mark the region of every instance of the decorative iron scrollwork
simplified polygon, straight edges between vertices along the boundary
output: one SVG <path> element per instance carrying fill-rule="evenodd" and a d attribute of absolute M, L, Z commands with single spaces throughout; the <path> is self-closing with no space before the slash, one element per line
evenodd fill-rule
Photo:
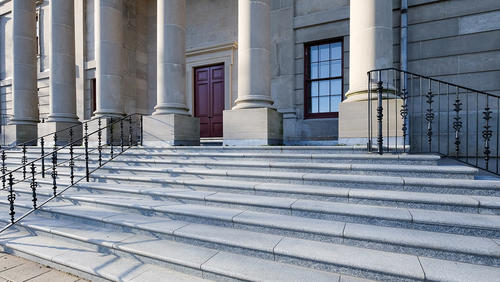
<path fill-rule="evenodd" d="M 98 133 L 97 131 L 98 137 L 98 162 L 100 168 L 102 165 L 102 138 L 101 121 L 101 117 L 99 117 L 98 120 Z"/>
<path fill-rule="evenodd" d="M 383 83 L 382 81 L 378 81 L 377 85 L 378 99 L 377 115 L 378 127 L 378 135 L 377 139 L 378 145 L 378 152 L 379 154 L 383 154 L 383 136 L 382 131 L 383 111 L 382 101 L 383 89 Z"/>
<path fill-rule="evenodd" d="M 53 185 L 52 190 L 53 188 L 53 193 L 54 197 L 57 196 L 57 179 L 56 181 L 57 175 L 57 170 L 56 172 L 57 164 L 57 133 L 55 133 L 54 136 L 54 146 L 52 154 L 52 169 L 51 176 L 53 181 Z"/>
<path fill-rule="evenodd" d="M 425 119 L 427 122 L 427 132 L 426 134 L 430 152 L 432 149 L 432 138 L 433 134 L 432 127 L 432 123 L 435 117 L 432 107 L 433 102 L 434 102 L 433 98 L 435 95 L 430 89 L 426 95 L 425 94 L 426 100 L 427 105 L 428 103 L 428 109 L 426 110 Z"/>
<path fill-rule="evenodd" d="M 484 145 L 484 152 L 483 150 L 486 169 L 487 170 L 488 170 L 491 151 L 490 148 L 490 140 L 493 134 L 493 133 L 489 124 L 490 119 L 492 118 L 491 113 L 492 115 L 492 112 L 489 107 L 490 106 L 486 106 L 484 111 L 483 112 L 483 118 L 485 122 L 484 128 L 482 132 L 482 136 L 484 140 L 485 144 Z"/>
<path fill-rule="evenodd" d="M 26 155 L 27 151 L 26 144 L 23 144 L 22 149 L 23 156 L 22 157 L 23 174 L 23 179 L 26 179 L 26 169 L 27 159 Z"/>
<path fill-rule="evenodd" d="M 407 151 L 406 150 L 406 140 L 408 127 L 407 122 L 407 118 L 409 113 L 408 104 L 408 93 L 407 89 L 402 89 L 401 98 L 403 102 L 400 110 L 400 114 L 402 118 L 402 123 L 403 143 L 403 150 Z"/>
<path fill-rule="evenodd" d="M 15 180 L 11 172 L 9 175 L 9 195 L 7 196 L 8 202 L 9 200 L 10 212 L 9 214 L 11 218 L 11 223 L 14 223 L 15 219 L 14 220 L 15 212 L 14 208 L 15 210 L 14 202 L 16 198 L 16 194 L 15 196 L 13 189 L 14 181 Z"/>
<path fill-rule="evenodd" d="M 86 181 L 89 182 L 89 160 L 88 143 L 88 133 L 87 135 L 88 129 L 88 125 L 89 124 L 85 123 L 85 134 L 84 139 L 85 153 L 86 171 Z"/>
<path fill-rule="evenodd" d="M 45 142 L 44 141 L 44 137 L 41 137 L 40 143 L 41 145 L 41 166 L 42 174 L 42 178 L 45 178 L 45 158 L 44 153 L 45 155 L 44 146 Z"/>
<path fill-rule="evenodd" d="M 72 186 L 74 183 L 74 161 L 73 142 L 73 130 L 71 127 L 69 132 L 70 136 L 70 149 L 69 147 L 70 155 L 69 165 L 70 169 L 70 179 Z"/>
<path fill-rule="evenodd" d="M 457 93 L 457 97 L 453 105 L 454 105 L 454 109 L 453 110 L 456 114 L 454 118 L 453 119 L 453 128 L 455 131 L 455 140 L 454 145 L 455 143 L 455 149 L 456 157 L 459 157 L 460 143 L 461 145 L 460 136 L 460 131 L 463 125 L 461 118 L 459 114 L 462 109 L 462 103 L 458 97 Z"/>
<path fill-rule="evenodd" d="M 38 187 L 38 183 L 37 183 L 35 178 L 36 174 L 36 170 L 35 165 L 34 163 L 31 163 L 31 180 L 30 187 L 32 191 L 32 196 L 33 208 L 36 209 L 37 209 L 37 199 L 36 188 Z"/>
<path fill-rule="evenodd" d="M 6 169 L 6 155 L 5 150 L 2 150 L 1 158 L 2 160 L 2 187 L 5 191 L 6 185 L 6 179 L 5 174 L 7 170 Z"/>

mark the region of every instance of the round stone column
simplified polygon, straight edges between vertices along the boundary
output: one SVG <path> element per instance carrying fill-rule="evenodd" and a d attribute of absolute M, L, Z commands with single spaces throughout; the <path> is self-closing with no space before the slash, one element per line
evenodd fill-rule
<path fill-rule="evenodd" d="M 239 0 L 238 5 L 238 98 L 235 103 L 234 109 L 261 108 L 271 108 L 274 102 L 271 96 L 271 81 L 270 48 L 271 44 L 270 27 L 270 0 Z"/>
<path fill-rule="evenodd" d="M 123 106 L 121 84 L 122 86 L 122 71 L 123 28 L 122 13 L 123 5 L 122 0 L 94 0 L 95 32 L 95 49 L 96 71 L 96 88 L 97 92 L 96 107 L 95 115 L 115 116 L 119 116 L 123 115 Z"/>
<path fill-rule="evenodd" d="M 367 72 L 376 69 L 393 67 L 393 42 L 392 19 L 392 0 L 351 0 L 350 5 L 350 36 L 349 65 L 349 90 L 346 95 L 347 99 L 343 102 L 359 101 L 367 99 L 367 91 L 368 85 Z"/>
<path fill-rule="evenodd" d="M 9 121 L 6 132 L 6 141 L 11 144 L 19 144 L 33 139 L 37 137 L 37 125 L 39 121 L 38 96 L 37 89 L 36 31 L 35 10 L 35 1 L 29 0 L 17 0 L 12 2 L 13 29 L 12 32 L 13 55 L 12 104 L 12 115 Z"/>
<path fill-rule="evenodd" d="M 339 105 L 339 143 L 351 145 L 365 145 L 369 142 L 374 142 L 374 140 L 368 140 L 368 118 L 367 103 L 372 103 L 372 109 L 377 109 L 377 95 L 373 95 L 372 100 L 368 102 L 368 71 L 376 69 L 393 67 L 393 39 L 392 16 L 392 0 L 350 0 L 350 7 L 349 82 L 349 89 L 346 95 L 346 99 Z M 371 127 L 376 129 L 377 112 L 373 110 L 371 119 L 373 123 Z M 391 124 L 390 139 L 396 132 L 395 124 L 402 124 L 400 120 Z M 391 99 L 387 101 L 392 109 L 398 105 L 397 99 Z M 383 116 L 387 116 L 386 111 Z M 373 84 L 372 88 L 377 87 Z"/>
<path fill-rule="evenodd" d="M 186 71 L 185 48 L 185 14 L 186 4 L 185 0 L 159 0 L 157 3 L 157 104 L 155 107 L 154 115 L 176 114 L 188 115 L 188 108 L 186 105 Z"/>
<path fill-rule="evenodd" d="M 144 117 L 143 124 L 143 141 L 145 145 L 163 146 L 166 145 L 200 145 L 200 123 L 199 119 L 191 116 L 186 103 L 186 83 L 185 34 L 185 20 L 186 0 L 157 0 L 157 104 L 152 116 Z"/>
<path fill-rule="evenodd" d="M 270 9 L 270 0 L 239 0 L 238 5 L 238 97 L 232 110 L 223 111 L 223 145 L 278 145 L 283 143 L 283 122 L 282 115 L 273 106 L 274 102 L 271 95 L 271 76 L 270 53 L 271 40 Z"/>
<path fill-rule="evenodd" d="M 50 5 L 50 16 L 51 20 L 50 27 L 50 47 L 49 51 L 50 69 L 50 112 L 47 122 L 78 123 L 78 118 L 76 114 L 76 87 L 75 64 L 75 40 L 74 17 L 74 1 L 60 0 L 51 0 Z"/>
<path fill-rule="evenodd" d="M 13 90 L 12 96 L 13 108 L 13 115 L 9 124 L 19 124 L 36 125 L 39 120 L 37 85 L 36 43 L 35 1 L 29 0 L 19 0 L 17 1 L 12 1 L 13 9 L 13 80 L 12 84 Z"/>

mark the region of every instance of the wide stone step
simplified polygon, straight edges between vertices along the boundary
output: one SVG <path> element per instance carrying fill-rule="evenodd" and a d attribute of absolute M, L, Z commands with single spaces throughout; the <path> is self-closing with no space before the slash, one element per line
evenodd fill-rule
<path fill-rule="evenodd" d="M 18 240 L 14 234 L 19 235 L 20 230 L 0 237 L 0 243 L 8 248 L 19 249 L 25 252 L 38 255 L 37 251 L 44 253 L 41 257 L 47 257 L 46 253 L 57 252 L 61 247 L 67 250 L 65 253 L 49 256 L 48 260 L 75 268 L 90 268 L 99 269 L 106 266 L 109 260 L 105 253 L 111 253 L 113 257 L 125 267 L 131 268 L 127 260 L 133 259 L 142 263 L 133 267 L 139 270 L 139 277 L 136 272 L 130 273 L 136 281 L 145 281 L 144 273 L 149 265 L 162 268 L 173 273 L 171 269 L 210 279 L 220 280 L 224 278 L 245 280 L 270 281 L 310 281 L 339 281 L 341 276 L 335 273 L 282 263 L 270 256 L 266 259 L 253 256 L 247 256 L 217 249 L 189 244 L 145 234 L 137 234 L 120 231 L 90 224 L 62 219 L 48 219 L 35 216 L 25 220 L 19 224 L 18 229 L 25 229 L 24 240 Z M 44 246 L 37 249 L 30 246 L 20 246 L 28 239 Z M 222 239 L 235 230 L 213 226 L 219 230 Z M 368 267 L 360 268 L 365 276 L 379 276 Z M 196 234 L 196 225 L 185 225 L 185 232 Z M 221 242 L 219 246 L 231 244 L 242 244 L 231 237 L 231 242 Z M 124 275 L 124 279 L 119 276 L 104 277 L 112 280 L 130 280 Z M 153 277 L 154 272 L 149 274 L 153 281 L 164 280 L 159 276 Z M 262 253 L 273 252 L 272 249 L 262 248 Z M 328 270 L 333 270 L 337 265 L 332 263 Z M 385 275 L 391 277 L 395 271 L 391 271 Z M 338 259 L 337 264 L 348 263 Z M 277 246 L 279 242 L 272 241 L 272 245 Z M 247 239 L 244 243 L 251 244 Z M 256 234 L 264 237 L 272 235 L 262 235 Z M 245 246 L 250 248 L 254 246 Z"/>
<path fill-rule="evenodd" d="M 500 181 L 494 180 L 450 179 L 401 176 L 359 175 L 316 173 L 309 173 L 274 171 L 207 169 L 176 168 L 170 169 L 152 169 L 148 168 L 145 170 L 138 168 L 127 170 L 106 165 L 91 175 L 96 181 L 109 181 L 107 180 L 146 183 L 156 185 L 168 185 L 172 179 L 183 179 L 192 178 L 208 180 L 231 180 L 245 182 L 278 183 L 350 188 L 361 188 L 438 193 L 472 195 L 483 195 L 500 196 Z M 70 174 L 68 169 L 57 169 L 61 176 Z M 153 175 L 145 172 L 151 170 L 157 170 Z M 80 165 L 77 170 L 82 170 Z"/>
<path fill-rule="evenodd" d="M 124 147 L 128 152 L 141 153 L 141 154 L 162 153 L 170 152 L 183 153 L 216 152 L 221 152 L 232 153 L 236 152 L 241 153 L 283 153 L 287 154 L 294 153 L 317 154 L 337 154 L 341 153 L 354 154 L 364 154 L 368 153 L 366 146 L 347 146 L 341 145 L 339 146 L 179 146 L 157 147 L 153 147 L 135 146 L 130 148 Z M 42 147 L 27 146 L 27 151 L 36 152 L 40 152 Z M 6 152 L 21 152 L 21 147 L 10 149 Z M 83 151 L 85 147 L 79 146 L 75 146 L 74 151 Z M 97 148 L 97 143 L 90 142 L 89 148 Z M 121 146 L 115 145 L 113 149 L 117 152 L 121 151 Z M 54 147 L 45 145 L 45 151 L 51 150 Z M 109 151 L 111 147 L 103 145 L 105 149 Z"/>
<path fill-rule="evenodd" d="M 196 276 L 183 273 L 157 265 L 146 263 L 139 259 L 131 256 L 127 257 L 121 257 L 112 253 L 100 253 L 91 248 L 78 244 L 57 238 L 51 238 L 51 236 L 41 236 L 27 230 L 21 226 L 15 226 L 0 235 L 0 244 L 3 251 L 32 260 L 51 267 L 67 272 L 75 274 L 81 277 L 95 281 L 109 280 L 114 281 L 153 281 L 159 279 L 166 281 L 209 281 Z"/>
<path fill-rule="evenodd" d="M 171 160 L 191 160 L 210 161 L 219 160 L 232 161 L 236 160 L 239 161 L 243 160 L 248 161 L 281 161 L 308 163 L 365 163 L 402 164 L 436 165 L 441 158 L 437 155 L 386 154 L 385 155 L 369 154 L 315 154 L 261 153 L 217 152 L 210 153 L 210 152 L 185 153 L 181 152 L 162 152 L 144 153 L 131 151 L 127 151 L 122 154 L 122 159 L 130 159 L 144 161 L 150 160 L 159 163 Z M 23 153 L 19 152 L 12 152 L 7 155 L 8 159 L 21 159 Z M 62 159 L 69 158 L 69 150 L 62 150 L 58 152 L 58 157 Z M 89 151 L 90 159 L 97 160 L 98 152 L 94 149 Z M 27 157 L 31 159 L 39 158 L 41 154 L 28 151 Z M 110 158 L 109 150 L 102 150 L 102 158 Z M 75 155 L 85 153 L 81 150 L 74 150 Z M 119 159 L 115 161 L 124 161 Z"/>
<path fill-rule="evenodd" d="M 133 193 L 154 197 L 166 195 L 174 189 L 185 189 L 201 191 L 226 192 L 281 197 L 291 197 L 299 199 L 355 203 L 373 205 L 416 208 L 486 214 L 493 214 L 500 215 L 500 197 L 452 194 L 443 194 L 373 189 L 357 188 L 329 187 L 313 185 L 234 181 L 230 180 L 198 179 L 176 179 L 167 180 L 159 185 L 155 185 L 140 183 L 112 182 L 113 177 L 108 177 L 109 183 L 81 182 L 75 186 L 79 188 L 112 193 Z M 48 180 L 38 180 L 38 182 L 48 185 L 52 183 Z M 70 184 L 64 181 L 59 183 L 65 186 Z"/>
<path fill-rule="evenodd" d="M 125 232 L 117 232 L 116 230 L 84 223 L 76 223 L 70 220 L 60 218 L 56 221 L 32 217 L 21 224 L 31 230 L 35 230 L 38 234 L 45 233 L 74 242 L 79 241 L 85 245 L 96 245 L 95 250 L 111 249 L 116 255 L 129 254 L 149 260 L 162 261 L 184 267 L 204 270 L 203 264 L 211 261 L 211 257 L 227 253 L 214 247 L 230 246 L 239 248 L 244 251 L 253 251 L 257 253 L 246 253 L 255 256 L 264 255 L 266 259 L 340 272 L 349 274 L 354 273 L 365 277 L 388 280 L 410 279 L 415 280 L 432 279 L 439 276 L 456 281 L 466 281 L 480 277 L 484 281 L 494 281 L 498 275 L 500 270 L 496 268 L 471 264 L 460 263 L 443 260 L 392 253 L 347 246 L 342 245 L 252 232 L 221 227 L 196 224 L 190 224 L 179 227 L 169 226 L 174 238 L 192 238 L 202 241 L 209 240 L 213 243 L 209 249 L 155 236 Z M 269 262 L 270 268 L 277 268 L 282 271 L 287 270 L 294 275 L 299 272 L 306 276 L 305 269 L 295 269 L 291 266 L 280 264 L 282 267 L 274 267 L 273 262 Z M 456 266 L 448 274 L 447 269 L 457 264 L 470 275 L 464 277 L 456 277 Z M 230 258 L 237 259 L 237 265 L 249 260 L 236 254 L 229 254 Z M 428 266 L 429 270 L 421 266 L 421 261 L 425 261 L 429 264 L 440 265 L 443 269 Z M 223 260 L 223 265 L 227 267 L 228 260 Z M 327 273 L 320 272 L 320 278 Z"/>
<path fill-rule="evenodd" d="M 494 281 L 500 274 L 499 268 L 454 262 L 443 260 L 392 253 L 342 245 L 273 235 L 267 235 L 246 231 L 214 226 L 207 226 L 196 224 L 189 224 L 173 231 L 173 235 L 177 237 L 189 236 L 203 240 L 210 239 L 219 243 L 212 246 L 237 245 L 243 249 L 269 255 L 265 258 L 270 261 L 268 269 L 283 271 L 288 270 L 288 280 L 292 277 L 297 278 L 297 273 L 301 273 L 301 277 L 311 277 L 311 273 L 305 273 L 306 269 L 287 266 L 288 263 L 317 268 L 349 274 L 353 273 L 370 278 L 389 280 L 397 280 L 406 279 L 417 280 L 432 279 L 437 276 L 450 278 L 460 281 L 468 281 L 461 277 L 457 280 L 454 272 L 445 273 L 451 266 L 459 264 L 461 268 L 470 273 L 465 279 L 481 277 L 487 281 Z M 216 266 L 211 270 L 217 274 L 217 261 L 227 267 L 230 258 L 237 259 L 236 265 L 246 261 L 236 254 L 228 254 L 229 257 L 217 259 L 212 262 L 212 257 L 223 256 L 227 253 L 217 249 L 200 247 L 150 235 L 125 233 L 101 227 L 97 228 L 92 225 L 60 219 L 55 222 L 48 220 L 38 220 L 32 218 L 21 224 L 31 230 L 47 233 L 57 237 L 96 245 L 98 249 L 111 249 L 117 254 L 127 253 L 137 257 L 179 265 L 186 268 L 191 268 L 204 270 L 203 265 L 211 262 Z M 440 265 L 443 269 L 439 270 L 434 267 L 425 268 L 421 266 L 421 261 L 425 261 L 429 264 Z M 287 263 L 276 267 L 272 260 Z M 320 278 L 328 273 L 319 272 Z M 254 275 L 252 280 L 256 279 Z"/>
<path fill-rule="evenodd" d="M 76 190 L 71 189 L 64 194 L 63 198 L 87 203 L 91 203 L 101 206 L 107 206 L 137 213 L 154 211 L 166 214 L 172 212 L 176 205 L 189 203 L 236 208 L 322 219 L 396 227 L 401 227 L 431 231 L 496 238 L 500 238 L 500 216 L 453 212 L 425 210 L 421 209 L 388 207 L 336 202 L 331 202 L 288 198 L 284 198 L 217 192 L 190 191 L 185 189 L 166 192 L 158 199 L 158 195 L 138 195 L 139 192 L 124 194 L 125 189 L 117 194 L 112 194 L 108 192 L 88 191 L 88 189 Z M 38 194 L 50 196 L 52 192 L 50 185 L 43 185 L 38 190 Z M 25 199 L 31 199 L 31 191 L 27 188 L 20 187 L 16 191 L 23 194 Z M 6 198 L 6 192 L 2 191 L 0 194 Z"/>
<path fill-rule="evenodd" d="M 120 158 L 118 161 L 114 161 L 100 170 L 103 171 L 109 171 L 113 170 L 128 171 L 140 171 L 149 174 L 163 173 L 165 170 L 178 168 L 193 169 L 236 170 L 267 171 L 272 172 L 322 173 L 329 174 L 368 175 L 381 175 L 419 177 L 450 178 L 459 179 L 473 179 L 478 170 L 467 166 L 455 166 L 451 165 L 441 166 L 388 164 L 358 164 L 336 163 L 307 163 L 252 161 L 215 161 L 179 160 L 159 161 L 155 160 L 147 161 Z M 81 158 L 75 161 L 77 168 L 81 169 L 85 165 L 85 160 Z M 96 163 L 95 159 L 92 164 Z"/>
<path fill-rule="evenodd" d="M 76 206 L 70 202 L 61 201 L 39 211 L 39 215 L 45 217 L 64 218 L 78 222 L 87 222 L 102 225 L 120 230 L 131 230 L 135 233 L 147 232 L 171 234 L 173 230 L 186 225 L 190 222 L 216 225 L 299 238 L 305 238 L 313 240 L 339 243 L 388 251 L 396 251 L 408 254 L 420 255 L 472 263 L 499 266 L 500 262 L 500 247 L 493 239 L 423 231 L 411 229 L 383 227 L 366 224 L 358 224 L 274 214 L 244 210 L 188 204 L 180 206 L 175 206 L 176 210 L 165 217 L 159 216 L 146 216 L 142 214 L 123 213 L 117 210 L 95 207 L 82 203 Z M 31 203 L 25 199 L 17 205 L 29 208 Z M 199 240 L 201 238 L 184 236 L 184 240 Z M 204 242 L 209 243 L 212 238 L 207 238 Z M 2 203 L 7 211 L 7 202 Z M 172 218 L 180 218 L 183 220 L 172 220 Z"/>

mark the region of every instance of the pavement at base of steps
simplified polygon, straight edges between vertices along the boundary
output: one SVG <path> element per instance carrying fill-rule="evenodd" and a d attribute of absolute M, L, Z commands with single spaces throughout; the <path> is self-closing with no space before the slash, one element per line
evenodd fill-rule
<path fill-rule="evenodd" d="M 0 253 L 0 282 L 5 281 L 22 282 L 20 281 L 39 282 L 83 282 L 88 280 L 79 278 L 79 277 L 36 263 L 29 260 L 1 252 Z"/>

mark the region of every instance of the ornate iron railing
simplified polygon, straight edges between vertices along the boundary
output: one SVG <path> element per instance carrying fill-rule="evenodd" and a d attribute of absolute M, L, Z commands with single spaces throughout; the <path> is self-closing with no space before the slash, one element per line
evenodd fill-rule
<path fill-rule="evenodd" d="M 3 189 L 8 191 L 10 223 L 0 230 L 0 233 L 46 204 L 70 188 L 84 179 L 89 183 L 91 174 L 130 148 L 135 145 L 142 145 L 142 115 L 138 114 L 134 114 L 119 118 L 106 118 L 110 120 L 109 124 L 102 126 L 103 117 L 92 120 L 97 122 L 97 129 L 89 133 L 89 122 L 83 123 L 83 133 L 81 138 L 74 138 L 74 127 L 68 128 L 69 134 L 69 140 L 66 145 L 58 146 L 58 136 L 62 131 L 55 132 L 51 134 L 53 138 L 53 147 L 51 152 L 45 153 L 44 146 L 41 144 L 41 156 L 33 160 L 28 161 L 26 154 L 26 144 L 22 145 L 22 165 L 13 170 L 7 171 L 5 159 L 6 151 L 2 150 L 2 177 Z M 16 194 L 14 188 L 17 183 L 23 183 L 31 188 L 33 207 L 21 216 L 16 218 L 15 206 Z M 47 199 L 42 203 L 38 204 L 37 190 L 38 184 L 36 177 L 40 174 L 42 178 L 45 178 L 46 172 L 50 172 L 50 176 L 52 180 L 52 196 Z M 69 184 L 61 189 L 58 184 L 61 180 L 56 169 L 64 164 L 69 168 Z M 74 171 L 75 161 L 80 157 L 84 157 L 85 163 L 85 172 L 84 176 L 76 179 Z M 91 169 L 89 165 L 90 159 L 90 153 L 92 150 L 97 151 L 98 156 L 96 168 Z M 69 150 L 69 160 L 62 162 L 58 160 L 58 153 L 65 149 Z M 89 139 L 92 135 L 97 137 L 97 147 L 93 149 L 89 148 Z M 74 146 L 82 144 L 84 153 L 75 155 L 74 150 Z M 109 159 L 105 160 L 103 157 L 103 150 L 106 146 L 109 150 Z M 103 145 L 102 136 L 105 131 L 109 133 L 109 137 Z M 45 167 L 45 158 L 51 158 L 51 164 L 49 168 Z M 21 180 L 15 182 L 14 174 L 22 175 Z M 119 127 L 119 133 L 118 140 L 113 129 L 115 127 Z M 124 129 L 124 125 L 128 125 L 128 133 Z M 115 151 L 115 146 L 119 146 L 121 150 Z M 40 172 L 37 172 L 37 166 L 40 167 Z M 41 143 L 43 139 L 44 137 L 39 138 Z"/>
<path fill-rule="evenodd" d="M 368 150 L 380 153 L 389 152 L 435 153 L 454 158 L 468 164 L 494 173 L 499 174 L 500 116 L 500 97 L 486 92 L 476 90 L 440 80 L 393 68 L 375 70 L 368 72 Z"/>

